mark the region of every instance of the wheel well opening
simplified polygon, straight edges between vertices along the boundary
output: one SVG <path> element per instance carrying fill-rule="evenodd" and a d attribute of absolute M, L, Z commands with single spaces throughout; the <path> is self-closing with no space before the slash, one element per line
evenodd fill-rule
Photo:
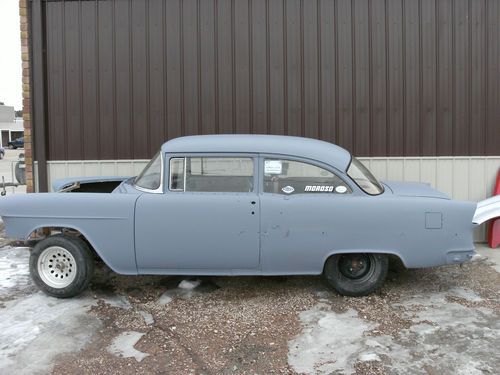
<path fill-rule="evenodd" d="M 404 270 L 407 268 L 406 267 L 402 259 L 397 255 L 392 253 L 387 253 L 381 252 L 375 253 L 367 252 L 365 253 L 377 254 L 386 255 L 388 259 L 389 263 L 389 270 L 398 271 Z M 325 261 L 323 267 L 323 273 L 324 271 L 326 266 L 329 260 L 330 259 L 335 256 L 339 255 L 350 254 L 354 254 L 357 252 L 338 252 L 340 253 L 331 254 Z M 360 252 L 358 253 L 362 253 L 364 252 Z"/>
<path fill-rule="evenodd" d="M 78 230 L 73 228 L 65 227 L 40 227 L 31 232 L 27 238 L 26 243 L 29 247 L 33 247 L 36 243 L 42 240 L 51 236 L 60 235 L 78 237 L 86 243 L 96 259 L 101 259 L 97 253 L 89 240 L 85 236 L 85 235 Z"/>

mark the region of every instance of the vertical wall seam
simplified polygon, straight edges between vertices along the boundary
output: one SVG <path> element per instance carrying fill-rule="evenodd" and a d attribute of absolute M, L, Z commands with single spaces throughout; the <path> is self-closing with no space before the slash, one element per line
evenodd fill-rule
<path fill-rule="evenodd" d="M 179 8 L 179 18 L 180 22 L 179 29 L 180 56 L 180 69 L 181 91 L 181 97 L 180 101 L 181 105 L 181 135 L 186 135 L 185 112 L 185 88 L 184 75 L 185 75 L 184 64 L 184 12 L 183 8 L 184 4 L 183 0 L 178 0 Z"/>
<path fill-rule="evenodd" d="M 370 138 L 368 144 L 368 155 L 372 155 L 374 147 L 373 146 L 374 141 L 373 130 L 373 65 L 373 15 L 372 2 L 368 0 L 368 73 L 369 77 L 368 86 L 368 96 L 369 100 L 368 117 L 369 136 Z"/>
<path fill-rule="evenodd" d="M 484 0 L 485 6 L 485 17 L 484 21 L 485 25 L 485 52 L 484 67 L 485 89 L 485 123 L 483 143 L 484 156 L 489 154 L 488 145 L 488 140 L 489 116 L 489 83 L 488 79 L 489 55 L 489 40 L 488 25 L 489 17 L 488 19 L 489 11 L 489 0 Z"/>
<path fill-rule="evenodd" d="M 219 50 L 218 41 L 218 16 L 219 2 L 218 0 L 214 0 L 214 84 L 215 96 L 214 100 L 215 108 L 214 107 L 215 115 L 215 127 L 214 131 L 216 134 L 220 133 L 220 128 L 219 124 L 220 120 L 219 107 L 219 75 L 218 71 L 219 61 L 219 55 L 218 48 Z"/>
<path fill-rule="evenodd" d="M 467 5 L 467 14 L 468 38 L 467 43 L 468 65 L 468 76 L 466 81 L 467 85 L 466 93 L 467 95 L 468 116 L 467 133 L 467 139 L 471 141 L 472 125 L 472 63 L 472 26 L 473 28 L 471 17 L 472 17 L 471 0 L 468 0 Z M 471 150 L 471 146 L 470 142 L 467 142 L 467 155 L 470 155 Z"/>
<path fill-rule="evenodd" d="M 406 69 L 406 12 L 405 0 L 401 0 L 402 7 L 401 10 L 401 14 L 402 18 L 401 22 L 402 42 L 402 70 L 401 68 L 403 78 L 402 83 L 402 148 L 402 152 L 403 156 L 407 156 L 408 152 L 406 145 L 406 129 L 407 123 L 406 119 L 407 113 L 406 77 L 407 70 Z M 421 45 L 418 49 L 419 53 L 419 58 L 421 55 Z M 418 19 L 419 19 L 418 23 L 420 23 L 420 13 L 419 15 Z M 418 4 L 420 4 L 420 0 L 418 0 Z M 419 139 L 419 143 L 421 143 L 421 139 Z M 418 11 L 420 12 L 420 6 Z M 419 37 L 419 43 L 420 41 L 420 35 Z M 419 71 L 420 74 L 421 65 Z"/>
<path fill-rule="evenodd" d="M 352 71 L 351 75 L 352 83 L 352 91 L 351 95 L 352 105 L 351 111 L 352 117 L 352 126 L 351 130 L 352 144 L 353 153 L 356 155 L 358 153 L 357 146 L 356 138 L 357 130 L 357 102 L 356 97 L 357 93 L 356 86 L 356 66 L 357 68 L 356 59 L 356 42 L 355 38 L 356 34 L 356 30 L 355 23 L 356 25 L 355 2 L 351 0 L 351 55 Z"/>
<path fill-rule="evenodd" d="M 62 15 L 62 28 L 63 32 L 61 36 L 62 45 L 63 53 L 62 71 L 63 81 L 63 99 L 64 123 L 63 127 L 64 139 L 64 158 L 68 160 L 68 130 L 67 126 L 68 122 L 67 97 L 67 76 L 66 45 L 66 18 L 65 9 L 66 3 L 61 3 Z"/>
<path fill-rule="evenodd" d="M 283 36 L 283 48 L 284 70 L 284 78 L 283 82 L 284 86 L 284 134 L 288 134 L 288 59 L 287 52 L 288 54 L 287 42 L 288 38 L 287 31 L 288 33 L 287 20 L 287 0 L 282 0 L 283 8 L 283 29 L 284 27 Z"/>
<path fill-rule="evenodd" d="M 338 21 L 338 0 L 334 0 L 334 23 L 333 27 L 335 35 L 334 36 L 334 41 L 335 73 L 334 71 L 335 79 L 335 114 L 334 142 L 337 143 L 339 142 L 339 126 L 340 128 L 339 119 L 339 74 L 338 39 L 339 28 Z"/>
<path fill-rule="evenodd" d="M 129 65 L 128 63 L 129 71 L 129 96 L 128 94 L 129 102 L 129 121 L 130 127 L 129 131 L 130 139 L 130 145 L 132 156 L 132 158 L 135 158 L 135 150 L 133 141 L 134 139 L 134 85 L 133 78 L 134 80 L 133 67 L 134 60 L 133 47 L 133 31 L 132 8 L 132 1 L 134 0 L 129 0 L 128 5 L 129 39 Z"/>
<path fill-rule="evenodd" d="M 236 131 L 236 83 L 235 60 L 235 53 L 236 55 L 235 48 L 235 10 L 234 1 L 231 1 L 231 44 L 232 52 L 231 56 L 232 72 L 232 132 L 235 133 Z"/>
<path fill-rule="evenodd" d="M 439 78 L 439 37 L 440 33 L 439 22 L 439 10 L 438 1 L 435 1 L 434 6 L 435 6 L 434 10 L 435 14 L 434 18 L 435 28 L 435 38 L 436 36 L 435 45 L 435 61 L 436 67 L 434 77 L 434 86 L 436 95 L 435 96 L 435 122 L 436 126 L 434 128 L 434 155 L 439 155 L 438 145 L 439 146 L 438 140 L 438 136 L 439 118 L 438 114 L 439 112 L 439 96 L 440 91 L 439 90 L 440 86 L 438 76 Z"/>
<path fill-rule="evenodd" d="M 318 137 L 319 139 L 323 139 L 323 135 L 322 112 L 323 108 L 322 103 L 322 82 L 321 78 L 322 74 L 322 66 L 321 62 L 322 56 L 322 43 L 321 20 L 321 0 L 318 0 L 317 3 L 316 22 L 317 20 L 317 69 L 318 93 L 318 97 L 317 101 L 318 107 L 317 123 Z"/>
<path fill-rule="evenodd" d="M 456 71 L 455 64 L 456 60 L 455 51 L 455 33 L 456 29 L 455 24 L 455 1 L 453 0 L 451 2 L 451 15 L 452 37 L 452 54 L 451 58 L 452 64 L 452 80 L 451 78 L 452 86 L 452 119 L 451 129 L 452 149 L 452 155 L 455 155 L 455 130 L 456 124 L 455 126 L 456 116 L 455 111 L 456 107 L 455 102 L 456 98 L 455 87 L 455 83 Z"/>
<path fill-rule="evenodd" d="M 385 24 L 385 43 L 386 47 L 385 52 L 386 57 L 385 61 L 386 77 L 385 83 L 386 89 L 386 125 L 385 130 L 386 140 L 390 139 L 389 135 L 390 131 L 391 123 L 390 117 L 391 117 L 390 87 L 389 61 L 390 44 L 389 43 L 389 22 L 387 0 L 384 0 Z M 386 155 L 390 155 L 389 150 L 390 146 L 390 142 L 386 142 L 385 153 Z"/>
<path fill-rule="evenodd" d="M 196 0 L 196 39 L 197 61 L 197 105 L 198 109 L 197 124 L 198 134 L 203 134 L 203 123 L 202 98 L 202 91 L 201 68 L 201 27 L 200 4 L 200 0 Z"/>
<path fill-rule="evenodd" d="M 305 100 L 304 89 L 305 91 L 305 74 L 304 69 L 305 65 L 304 58 L 304 28 L 304 0 L 300 0 L 299 6 L 299 21 L 300 35 L 299 40 L 300 46 L 299 50 L 300 56 L 300 98 L 301 114 L 300 135 L 305 136 Z"/>
<path fill-rule="evenodd" d="M 424 66 L 423 51 L 424 53 L 423 44 L 423 24 L 424 22 L 422 12 L 422 0 L 418 0 L 418 21 L 419 55 L 419 115 L 418 125 L 419 139 L 419 154 L 423 153 L 425 139 L 424 138 L 424 117 L 425 119 L 423 100 L 424 97 L 423 92 L 423 73 L 425 68 Z"/>
<path fill-rule="evenodd" d="M 82 38 L 82 4 L 80 1 L 78 4 L 78 22 L 77 26 L 78 34 L 78 50 L 79 90 L 79 99 L 80 117 L 78 120 L 80 127 L 80 154 L 82 159 L 85 159 L 84 136 L 85 113 L 83 111 L 83 73 L 84 75 L 83 69 Z"/>
<path fill-rule="evenodd" d="M 253 100 L 253 91 L 254 93 L 253 86 L 254 85 L 253 78 L 253 71 L 254 67 L 253 60 L 253 4 L 252 0 L 248 0 L 248 30 L 249 52 L 249 67 L 248 71 L 249 77 L 249 125 L 250 133 L 254 133 L 254 122 L 253 110 L 254 105 Z"/>
<path fill-rule="evenodd" d="M 152 156 L 151 151 L 151 109 L 152 111 L 150 98 L 151 97 L 150 72 L 150 65 L 151 61 L 150 52 L 150 22 L 149 13 L 150 9 L 149 4 L 150 6 L 149 0 L 146 0 L 145 5 L 145 18 L 146 16 L 145 24 L 145 31 L 146 63 L 146 127 L 146 137 L 147 157 Z"/>
<path fill-rule="evenodd" d="M 167 7 L 165 1 L 162 1 L 162 48 L 164 52 L 164 57 L 162 60 L 163 91 L 163 116 L 164 122 L 162 128 L 162 132 L 163 138 L 166 142 L 169 138 L 169 133 L 168 129 L 169 125 L 168 112 L 168 99 L 167 101 L 168 93 L 168 84 L 169 80 L 168 78 L 167 61 L 166 57 L 168 49 L 167 37 L 166 28 L 166 18 L 167 20 L 166 11 Z"/>
<path fill-rule="evenodd" d="M 116 19 L 115 21 L 116 5 L 115 0 L 113 0 L 112 7 L 111 27 L 112 29 L 112 63 L 113 85 L 112 89 L 113 93 L 113 101 L 112 99 L 113 105 L 113 154 L 117 156 L 117 110 L 116 97 L 117 99 L 116 91 L 117 93 L 116 86 L 116 26 Z"/>
<path fill-rule="evenodd" d="M 99 25 L 99 4 L 96 0 L 94 4 L 95 6 L 95 58 L 96 80 L 96 93 L 95 97 L 96 103 L 96 126 L 97 130 L 96 135 L 97 153 L 97 157 L 101 160 L 101 148 L 100 141 L 101 143 L 100 130 L 101 126 L 100 115 L 100 78 L 99 59 L 100 61 L 99 46 L 100 46 L 99 39 L 100 32 Z"/>
<path fill-rule="evenodd" d="M 266 33 L 266 132 L 269 133 L 271 132 L 271 106 L 270 99 L 271 95 L 270 82 L 270 28 L 269 5 L 269 0 L 265 0 L 265 11 Z"/>

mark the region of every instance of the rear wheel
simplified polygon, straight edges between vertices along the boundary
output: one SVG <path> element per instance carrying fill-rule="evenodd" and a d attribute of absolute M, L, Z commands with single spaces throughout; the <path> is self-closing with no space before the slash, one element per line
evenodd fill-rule
<path fill-rule="evenodd" d="M 38 287 L 47 294 L 59 298 L 65 298 L 77 295 L 87 287 L 93 274 L 93 260 L 92 253 L 87 244 L 79 238 L 70 236 L 60 235 L 56 235 L 47 238 L 37 243 L 33 249 L 30 256 L 30 273 L 33 280 Z"/>
<path fill-rule="evenodd" d="M 338 254 L 331 257 L 327 260 L 324 270 L 324 275 L 329 285 L 338 291 L 340 294 L 350 296 L 362 296 L 370 294 L 381 286 L 387 274 L 388 268 L 388 257 L 383 254 L 359 253 L 354 253 L 350 254 Z"/>

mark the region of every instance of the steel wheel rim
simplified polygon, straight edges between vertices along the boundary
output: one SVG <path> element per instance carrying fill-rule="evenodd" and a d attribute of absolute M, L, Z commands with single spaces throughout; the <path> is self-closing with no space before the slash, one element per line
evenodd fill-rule
<path fill-rule="evenodd" d="M 372 262 L 371 255 L 367 254 L 347 254 L 342 256 L 339 262 L 339 269 L 342 275 L 347 278 L 354 281 L 361 281 L 366 279 L 370 277 L 373 272 L 373 266 Z"/>
<path fill-rule="evenodd" d="M 56 246 L 52 246 L 45 249 L 39 256 L 37 264 L 38 274 L 44 283 L 53 288 L 64 288 L 70 285 L 76 277 L 77 268 L 75 259 L 71 253 L 63 247 Z"/>

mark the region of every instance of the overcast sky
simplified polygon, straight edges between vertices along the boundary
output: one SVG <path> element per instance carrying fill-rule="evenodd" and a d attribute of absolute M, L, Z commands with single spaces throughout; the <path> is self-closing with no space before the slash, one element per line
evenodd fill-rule
<path fill-rule="evenodd" d="M 22 70 L 19 15 L 19 0 L 0 0 L 0 102 L 3 102 L 7 105 L 14 106 L 16 110 L 22 109 Z"/>

